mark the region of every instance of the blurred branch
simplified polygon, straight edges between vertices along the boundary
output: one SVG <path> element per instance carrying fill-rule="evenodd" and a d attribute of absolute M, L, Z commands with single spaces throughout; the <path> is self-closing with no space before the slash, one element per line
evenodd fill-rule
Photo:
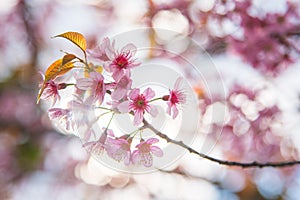
<path fill-rule="evenodd" d="M 37 32 L 35 27 L 33 14 L 31 12 L 30 7 L 27 2 L 26 0 L 20 0 L 18 4 L 19 8 L 20 18 L 22 20 L 26 34 L 27 40 L 29 44 L 30 60 L 24 71 L 24 78 L 27 83 L 33 83 L 32 76 L 36 71 L 37 60 L 38 54 L 39 48 L 38 50 L 38 45 Z"/>
<path fill-rule="evenodd" d="M 170 138 L 166 135 L 156 129 L 144 119 L 143 120 L 144 124 L 142 128 L 147 128 L 154 132 L 156 135 L 170 143 L 177 145 L 187 150 L 191 153 L 195 154 L 202 158 L 215 162 L 221 165 L 231 166 L 235 166 L 245 168 L 252 168 L 259 167 L 257 168 L 270 167 L 284 167 L 296 165 L 300 164 L 300 161 L 277 162 L 270 162 L 262 163 L 254 161 L 252 162 L 244 162 L 246 163 L 240 162 L 223 160 L 215 158 L 199 152 L 190 147 L 181 141 L 174 140 Z"/>

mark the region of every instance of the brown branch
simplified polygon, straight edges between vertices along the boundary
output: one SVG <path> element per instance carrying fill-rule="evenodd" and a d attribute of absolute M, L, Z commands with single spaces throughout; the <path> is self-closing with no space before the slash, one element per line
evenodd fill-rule
<path fill-rule="evenodd" d="M 230 161 L 218 159 L 199 152 L 190 147 L 181 141 L 177 141 L 170 138 L 166 135 L 156 129 L 144 119 L 143 121 L 144 125 L 143 128 L 147 128 L 153 131 L 156 135 L 170 143 L 177 145 L 187 150 L 191 153 L 195 154 L 202 158 L 215 162 L 221 165 L 231 166 L 235 166 L 245 168 L 252 168 L 256 167 L 260 168 L 267 167 L 282 167 L 293 166 L 299 164 L 300 164 L 300 161 L 277 162 L 268 162 L 264 163 L 256 162 L 257 161 L 243 163 L 243 162 Z"/>

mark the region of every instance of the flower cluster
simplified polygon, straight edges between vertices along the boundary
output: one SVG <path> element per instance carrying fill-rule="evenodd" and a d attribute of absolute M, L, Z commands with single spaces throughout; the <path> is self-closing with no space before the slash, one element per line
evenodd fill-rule
<path fill-rule="evenodd" d="M 109 157 L 119 162 L 123 161 L 125 165 L 133 164 L 148 167 L 152 166 L 153 162 L 153 155 L 160 157 L 164 154 L 160 147 L 153 145 L 160 141 L 156 137 L 146 138 L 143 135 L 143 129 L 147 128 L 144 123 L 147 117 L 156 117 L 159 113 L 157 108 L 155 102 L 160 100 L 165 102 L 166 112 L 171 119 L 175 119 L 179 114 L 182 104 L 186 103 L 186 96 L 183 90 L 183 77 L 178 77 L 173 88 L 165 92 L 167 93 L 157 97 L 153 88 L 149 87 L 145 88 L 132 88 L 131 70 L 140 65 L 135 56 L 137 49 L 134 44 L 128 44 L 119 50 L 115 48 L 115 42 L 105 38 L 101 44 L 95 49 L 86 51 L 82 41 L 72 40 L 71 34 L 77 34 L 76 38 L 81 36 L 77 33 L 71 32 L 65 38 L 70 40 L 79 46 L 83 51 L 85 56 L 83 59 L 71 54 L 65 55 L 61 60 L 54 63 L 49 67 L 44 76 L 44 82 L 42 83 L 38 99 L 47 100 L 52 98 L 53 102 L 49 111 L 49 118 L 62 124 L 65 130 L 70 131 L 77 129 L 84 143 L 83 145 L 93 153 L 99 155 L 105 151 Z M 125 113 L 133 116 L 133 124 L 136 130 L 130 133 L 121 133 L 116 137 L 113 132 L 109 127 L 114 117 Z M 59 90 L 71 88 L 73 99 L 67 102 L 67 108 L 53 107 L 61 99 Z M 75 67 L 80 69 L 74 75 L 74 79 L 75 83 L 58 83 L 56 78 L 63 75 L 67 72 Z M 100 120 L 102 124 L 106 120 L 108 125 L 104 126 L 104 131 L 95 131 L 94 127 Z M 100 63 L 98 66 L 93 63 L 88 63 L 88 58 Z M 104 118 L 111 114 L 110 119 Z M 76 66 L 79 62 L 80 66 Z"/>
<path fill-rule="evenodd" d="M 159 157 L 163 156 L 163 152 L 158 146 L 152 145 L 160 141 L 156 138 L 150 138 L 145 141 L 144 139 L 141 139 L 139 144 L 136 145 L 134 151 L 131 151 L 132 138 L 127 135 L 124 135 L 120 137 L 115 136 L 112 130 L 108 129 L 104 129 L 104 131 L 98 140 L 90 142 L 87 142 L 83 145 L 93 152 L 97 154 L 101 154 L 102 152 L 106 151 L 107 155 L 115 160 L 119 162 L 123 161 L 125 165 L 136 164 L 142 165 L 146 167 L 151 167 L 153 163 L 153 155 Z"/>
<path fill-rule="evenodd" d="M 294 44 L 293 38 L 299 27 L 299 14 L 295 6 L 291 3 L 286 3 L 287 9 L 286 13 L 268 13 L 262 16 L 255 16 L 247 14 L 247 10 L 253 9 L 253 5 L 248 2 L 240 2 L 236 4 L 235 12 L 232 17 L 239 16 L 241 20 L 240 24 L 242 31 L 242 38 L 235 37 L 233 36 L 229 38 L 230 47 L 241 56 L 241 57 L 255 68 L 264 73 L 268 73 L 268 75 L 276 75 L 288 66 L 288 64 L 293 62 L 293 51 L 299 52 L 299 49 Z"/>
<path fill-rule="evenodd" d="M 261 95 L 269 94 L 267 88 L 253 91 L 243 86 L 237 84 L 230 88 L 228 97 L 226 99 L 226 108 L 228 112 L 226 115 L 226 119 L 224 124 L 218 125 L 222 130 L 222 135 L 212 134 L 229 157 L 237 158 L 238 160 L 249 161 L 255 160 L 259 162 L 272 162 L 289 158 L 287 155 L 293 151 L 292 147 L 287 147 L 286 144 L 287 143 L 286 139 L 282 137 L 281 129 L 278 127 L 282 127 L 282 113 L 276 102 L 268 102 L 261 99 Z M 211 104 L 213 106 L 215 102 Z"/>

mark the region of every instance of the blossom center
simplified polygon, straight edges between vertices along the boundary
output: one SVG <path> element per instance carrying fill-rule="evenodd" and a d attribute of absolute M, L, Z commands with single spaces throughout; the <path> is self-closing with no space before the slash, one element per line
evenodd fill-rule
<path fill-rule="evenodd" d="M 139 151 L 142 153 L 149 153 L 150 151 L 150 145 L 146 143 L 142 144 L 139 148 Z"/>
<path fill-rule="evenodd" d="M 135 103 L 135 105 L 136 109 L 140 109 L 142 110 L 146 109 L 147 105 L 146 99 L 145 99 L 144 95 L 139 95 L 137 99 L 136 99 L 134 103 Z"/>
<path fill-rule="evenodd" d="M 119 68 L 124 69 L 129 65 L 128 56 L 128 54 L 123 54 L 125 53 L 121 54 L 117 57 L 115 59 L 114 64 L 119 67 Z"/>
<path fill-rule="evenodd" d="M 103 85 L 102 81 L 98 81 L 97 85 L 96 86 L 96 94 L 101 94 L 103 89 Z"/>
<path fill-rule="evenodd" d="M 179 101 L 177 94 L 173 91 L 172 90 L 171 95 L 170 101 L 172 104 L 176 104 L 180 102 Z"/>

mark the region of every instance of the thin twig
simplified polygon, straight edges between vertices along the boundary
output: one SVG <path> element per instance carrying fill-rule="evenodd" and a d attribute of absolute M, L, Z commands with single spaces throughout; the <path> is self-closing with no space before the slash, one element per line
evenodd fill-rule
<path fill-rule="evenodd" d="M 293 166 L 299 164 L 300 164 L 300 161 L 277 162 L 268 162 L 264 163 L 256 162 L 257 161 L 243 163 L 243 162 L 230 161 L 218 159 L 199 152 L 190 147 L 181 141 L 177 141 L 170 138 L 166 135 L 156 129 L 144 119 L 143 121 L 144 125 L 144 127 L 149 129 L 153 131 L 156 135 L 170 143 L 177 145 L 187 150 L 191 153 L 195 154 L 202 158 L 215 162 L 221 165 L 232 166 L 236 166 L 244 168 L 252 168 L 256 167 L 260 168 L 267 167 L 282 167 Z"/>

